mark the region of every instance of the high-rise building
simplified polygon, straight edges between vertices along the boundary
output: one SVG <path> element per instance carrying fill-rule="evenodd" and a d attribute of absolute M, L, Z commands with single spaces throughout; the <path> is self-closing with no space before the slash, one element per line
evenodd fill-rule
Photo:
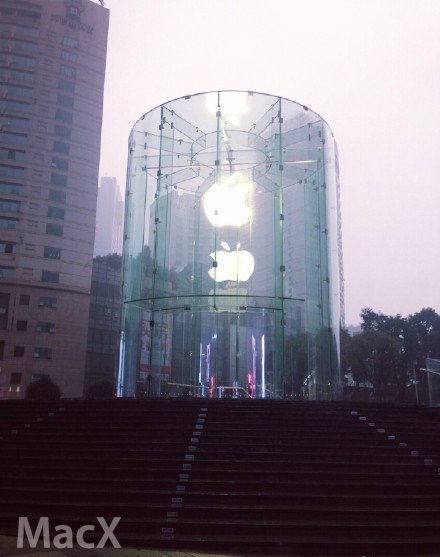
<path fill-rule="evenodd" d="M 21 397 L 30 383 L 42 376 L 48 376 L 58 384 L 65 396 L 81 396 L 83 390 L 96 210 L 104 82 L 109 13 L 100 3 L 86 0 L 0 0 L 0 246 L 0 398 Z"/>
<path fill-rule="evenodd" d="M 102 256 L 113 253 L 122 254 L 123 218 L 123 202 L 119 187 L 115 178 L 111 177 L 102 177 L 100 183 L 98 194 L 96 218 L 96 224 L 95 245 L 94 252 L 95 256 Z"/>
<path fill-rule="evenodd" d="M 91 295 L 85 379 L 84 391 L 87 392 L 88 388 L 101 381 L 106 381 L 113 385 L 115 381 L 115 375 L 119 342 L 121 299 L 121 256 L 114 253 L 110 255 L 96 257 L 93 261 Z"/>
<path fill-rule="evenodd" d="M 281 97 L 243 91 L 219 91 L 186 96 L 166 103 L 143 115 L 132 129 L 129 146 L 124 233 L 122 327 L 118 392 L 125 396 L 201 396 L 222 397 L 334 399 L 341 395 L 339 332 L 343 317 L 343 282 L 337 149 L 333 135 L 325 120 L 307 107 Z"/>

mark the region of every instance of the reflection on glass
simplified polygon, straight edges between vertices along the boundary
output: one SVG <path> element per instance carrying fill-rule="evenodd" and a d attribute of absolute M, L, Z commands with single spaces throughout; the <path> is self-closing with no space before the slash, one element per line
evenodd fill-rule
<path fill-rule="evenodd" d="M 287 99 L 249 92 L 221 91 L 177 99 L 148 112 L 134 126 L 130 136 L 124 241 L 124 306 L 122 324 L 124 350 L 120 363 L 118 391 L 121 396 L 188 396 L 246 398 L 330 399 L 339 396 L 339 335 L 342 279 L 340 227 L 336 148 L 331 131 L 319 115 Z"/>
<path fill-rule="evenodd" d="M 240 126 L 240 117 L 249 110 L 246 100 L 247 95 L 245 92 L 233 91 L 223 92 L 219 95 L 217 92 L 207 93 L 205 96 L 205 103 L 207 110 L 212 114 L 216 116 L 219 110 L 224 124 L 231 124 L 234 126 Z"/>
<path fill-rule="evenodd" d="M 212 225 L 220 227 L 227 226 L 239 227 L 247 223 L 251 217 L 252 210 L 250 204 L 250 198 L 252 190 L 252 182 L 243 178 L 240 172 L 235 172 L 229 176 L 223 177 L 209 188 L 203 196 L 204 208 L 206 216 Z"/>
<path fill-rule="evenodd" d="M 209 274 L 216 282 L 231 281 L 244 282 L 248 280 L 252 274 L 254 270 L 255 263 L 253 255 L 247 251 L 240 251 L 240 243 L 238 242 L 235 251 L 230 251 L 229 245 L 225 242 L 221 242 L 221 245 L 224 249 L 216 253 L 212 252 L 209 256 L 216 260 L 217 266 L 209 270 Z"/>

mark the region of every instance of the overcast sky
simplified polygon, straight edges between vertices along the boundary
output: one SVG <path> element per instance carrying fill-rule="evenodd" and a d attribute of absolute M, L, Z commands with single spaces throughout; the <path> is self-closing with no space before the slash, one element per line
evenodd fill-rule
<path fill-rule="evenodd" d="M 135 122 L 147 111 L 171 99 L 193 93 L 221 89 L 249 90 L 283 96 L 308 106 L 323 117 L 332 128 L 339 147 L 344 259 L 346 324 L 358 324 L 361 307 L 368 306 L 383 313 L 408 315 L 429 306 L 440 312 L 440 0 L 105 0 L 110 16 L 102 143 L 101 176 L 115 176 L 125 192 L 128 135 Z"/>

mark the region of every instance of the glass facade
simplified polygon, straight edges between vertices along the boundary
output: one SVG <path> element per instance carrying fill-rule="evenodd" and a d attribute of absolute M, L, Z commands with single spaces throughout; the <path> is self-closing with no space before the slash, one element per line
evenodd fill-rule
<path fill-rule="evenodd" d="M 162 105 L 145 114 L 133 127 L 129 141 L 123 264 L 123 308 L 118 392 L 120 396 L 175 396 L 332 399 L 340 396 L 339 341 L 342 301 L 342 271 L 337 148 L 331 131 L 325 121 L 307 107 L 277 96 L 237 91 L 218 91 L 180 98 Z"/>

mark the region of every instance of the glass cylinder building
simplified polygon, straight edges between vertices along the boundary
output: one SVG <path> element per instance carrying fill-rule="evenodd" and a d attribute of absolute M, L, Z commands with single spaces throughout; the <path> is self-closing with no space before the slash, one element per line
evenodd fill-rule
<path fill-rule="evenodd" d="M 331 130 L 323 119 L 305 106 L 277 96 L 242 91 L 218 91 L 177 98 L 146 113 L 135 125 L 130 134 L 123 258 L 123 309 L 118 390 L 119 396 L 185 396 L 246 398 L 333 399 L 340 396 L 339 333 L 343 295 L 337 150 Z"/>

